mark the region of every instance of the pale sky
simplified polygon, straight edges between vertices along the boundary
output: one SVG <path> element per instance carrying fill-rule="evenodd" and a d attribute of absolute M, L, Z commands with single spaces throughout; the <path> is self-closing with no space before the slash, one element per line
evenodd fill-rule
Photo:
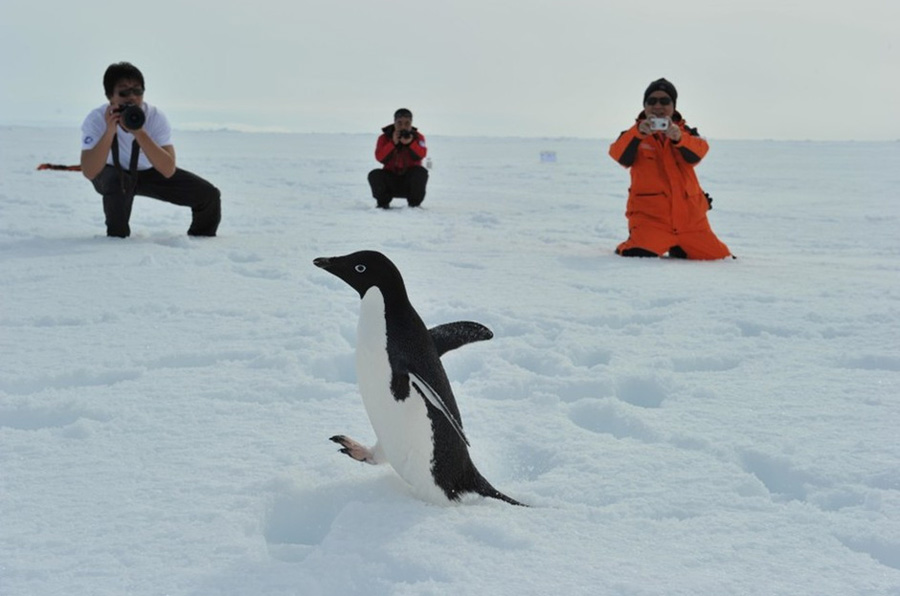
<path fill-rule="evenodd" d="M 147 87 L 145 100 L 164 110 L 175 129 L 214 127 L 299 132 L 373 133 L 390 122 L 395 108 L 408 107 L 425 135 L 459 135 L 611 138 L 630 125 L 641 108 L 642 92 L 651 81 L 664 75 L 678 87 L 678 111 L 706 137 L 727 139 L 900 140 L 900 2 L 893 0 L 818 1 L 814 0 L 644 0 L 609 2 L 601 0 L 240 0 L 164 0 L 141 2 L 2 0 L 0 18 L 0 125 L 79 126 L 87 112 L 105 101 L 101 78 L 108 64 L 126 59 L 142 69 Z"/>

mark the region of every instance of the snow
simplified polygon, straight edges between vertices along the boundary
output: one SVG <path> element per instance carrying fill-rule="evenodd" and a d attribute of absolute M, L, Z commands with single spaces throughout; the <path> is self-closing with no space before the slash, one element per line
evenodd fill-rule
<path fill-rule="evenodd" d="M 627 173 L 605 155 L 610 139 L 457 138 L 428 135 L 433 167 L 424 209 L 375 210 L 366 182 L 376 136 L 372 135 L 299 135 L 181 132 L 175 136 L 180 165 L 214 182 L 222 190 L 224 219 L 217 239 L 188 239 L 189 213 L 181 208 L 138 197 L 129 240 L 105 239 L 100 198 L 78 172 L 34 171 L 41 162 L 78 163 L 77 129 L 0 128 L 0 592 L 3 596 L 212 594 L 321 595 L 538 594 L 649 595 L 900 595 L 900 275 L 900 143 L 716 141 L 698 174 L 713 198 L 712 227 L 740 258 L 713 263 L 619 258 L 611 252 L 624 235 Z M 353 289 L 312 265 L 312 259 L 363 249 L 381 250 L 399 266 L 415 306 L 428 326 L 470 318 L 493 329 L 495 339 L 461 348 L 444 356 L 476 464 L 493 485 L 531 508 L 477 498 L 444 508 L 417 500 L 390 468 L 362 465 L 337 452 L 334 433 L 375 442 L 356 387 L 353 350 L 360 301 Z M 540 163 L 544 151 L 556 152 L 556 163 Z"/>

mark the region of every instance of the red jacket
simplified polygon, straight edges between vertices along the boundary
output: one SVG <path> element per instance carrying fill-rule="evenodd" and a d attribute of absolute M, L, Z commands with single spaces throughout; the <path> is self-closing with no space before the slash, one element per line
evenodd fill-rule
<path fill-rule="evenodd" d="M 414 137 L 413 141 L 407 145 L 401 143 L 396 145 L 393 142 L 394 125 L 392 124 L 383 128 L 383 134 L 378 137 L 375 152 L 375 158 L 384 165 L 384 169 L 397 174 L 404 174 L 410 167 L 421 166 L 421 161 L 427 156 L 427 147 L 424 135 L 413 126 L 412 130 Z"/>
<path fill-rule="evenodd" d="M 636 224 L 651 226 L 675 233 L 698 231 L 708 229 L 706 213 L 709 209 L 709 203 L 697 179 L 694 169 L 709 150 L 708 143 L 694 129 L 687 127 L 680 114 L 676 111 L 671 120 L 683 131 L 680 141 L 675 143 L 662 133 L 643 136 L 636 126 L 646 117 L 641 113 L 632 127 L 622 133 L 616 141 L 611 144 L 609 154 L 621 165 L 630 169 L 631 181 L 626 211 L 630 226 Z"/>

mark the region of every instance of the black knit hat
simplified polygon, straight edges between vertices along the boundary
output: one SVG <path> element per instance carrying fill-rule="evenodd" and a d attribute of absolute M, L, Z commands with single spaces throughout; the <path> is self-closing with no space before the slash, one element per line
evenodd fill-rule
<path fill-rule="evenodd" d="M 644 93 L 644 104 L 652 92 L 656 91 L 663 91 L 672 98 L 673 108 L 677 101 L 677 91 L 672 83 L 664 78 L 659 79 L 654 81 L 649 85 Z"/>
<path fill-rule="evenodd" d="M 401 117 L 407 117 L 412 119 L 412 113 L 409 109 L 401 108 L 396 111 L 394 115 L 394 119 L 396 120 Z"/>

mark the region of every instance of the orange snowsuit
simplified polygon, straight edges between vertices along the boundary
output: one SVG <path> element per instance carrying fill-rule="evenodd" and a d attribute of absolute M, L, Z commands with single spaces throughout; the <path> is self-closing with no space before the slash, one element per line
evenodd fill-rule
<path fill-rule="evenodd" d="M 616 248 L 619 255 L 630 249 L 643 249 L 660 256 L 674 247 L 681 247 L 684 256 L 690 259 L 721 259 L 730 256 L 729 248 L 718 239 L 711 229 L 706 214 L 711 205 L 698 182 L 694 168 L 708 152 L 708 143 L 693 129 L 686 126 L 680 114 L 676 111 L 671 120 L 683 131 L 679 142 L 675 143 L 662 133 L 643 135 L 638 131 L 638 124 L 645 117 L 642 112 L 634 125 L 610 145 L 609 155 L 621 165 L 630 169 L 631 182 L 626 210 L 630 237 Z"/>

